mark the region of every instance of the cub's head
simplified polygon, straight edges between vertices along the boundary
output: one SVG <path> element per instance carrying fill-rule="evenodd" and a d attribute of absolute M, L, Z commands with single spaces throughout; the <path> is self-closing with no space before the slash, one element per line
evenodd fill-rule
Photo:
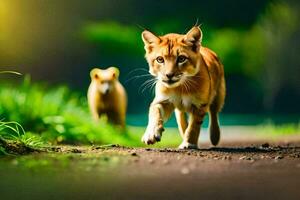
<path fill-rule="evenodd" d="M 202 33 L 199 27 L 194 27 L 185 34 L 173 34 L 173 33 L 162 36 L 157 36 L 149 31 L 145 30 L 142 34 L 142 38 L 144 42 L 146 52 L 145 56 L 148 62 L 150 68 L 149 72 L 168 88 L 172 88 L 184 84 L 185 80 L 192 76 L 195 76 L 199 71 L 201 57 L 199 52 L 202 38 Z"/>
<path fill-rule="evenodd" d="M 96 84 L 98 91 L 102 94 L 107 94 L 111 92 L 114 89 L 115 83 L 117 80 L 118 82 L 119 72 L 118 68 L 114 67 L 110 67 L 106 69 L 102 69 L 96 68 L 92 69 L 90 73 L 91 79 L 92 82 Z"/>

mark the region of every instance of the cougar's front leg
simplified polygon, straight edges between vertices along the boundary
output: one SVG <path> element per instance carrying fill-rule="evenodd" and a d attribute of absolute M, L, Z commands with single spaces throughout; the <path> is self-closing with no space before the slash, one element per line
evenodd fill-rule
<path fill-rule="evenodd" d="M 187 127 L 187 123 L 186 118 L 184 111 L 178 110 L 180 109 L 175 109 L 175 113 L 176 119 L 178 126 L 178 127 L 180 134 L 184 140 L 184 134 Z"/>
<path fill-rule="evenodd" d="M 185 131 L 183 141 L 179 147 L 181 149 L 197 149 L 198 147 L 198 145 L 197 145 L 200 132 L 201 125 L 202 125 L 205 114 L 205 109 L 203 109 L 193 108 L 191 112 L 189 112 L 189 121 L 188 126 Z"/>
<path fill-rule="evenodd" d="M 142 142 L 146 144 L 153 144 L 161 140 L 162 132 L 164 131 L 163 124 L 170 116 L 173 110 L 174 109 L 172 105 L 168 103 L 152 103 L 149 110 L 149 119 L 147 128 L 142 138 Z"/>

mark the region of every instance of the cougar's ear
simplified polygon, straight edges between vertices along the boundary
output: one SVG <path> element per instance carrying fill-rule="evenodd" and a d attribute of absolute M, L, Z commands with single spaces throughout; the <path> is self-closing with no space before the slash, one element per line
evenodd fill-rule
<path fill-rule="evenodd" d="M 187 45 L 191 46 L 194 51 L 198 51 L 202 41 L 202 32 L 200 28 L 201 27 L 195 26 L 189 30 L 185 35 L 184 37 L 184 41 Z"/>
<path fill-rule="evenodd" d="M 108 69 L 112 72 L 112 76 L 114 79 L 118 79 L 120 74 L 120 72 L 118 68 L 116 67 L 109 67 Z"/>
<path fill-rule="evenodd" d="M 147 30 L 146 30 L 142 32 L 142 39 L 145 45 L 149 45 L 154 43 L 158 43 L 162 40 L 160 38 L 151 32 Z"/>
<path fill-rule="evenodd" d="M 91 79 L 98 79 L 101 77 L 99 75 L 101 71 L 101 69 L 97 68 L 95 68 L 90 71 L 90 75 Z"/>

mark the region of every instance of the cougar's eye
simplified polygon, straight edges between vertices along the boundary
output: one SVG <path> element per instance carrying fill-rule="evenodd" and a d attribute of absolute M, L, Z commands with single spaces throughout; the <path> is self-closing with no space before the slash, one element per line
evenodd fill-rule
<path fill-rule="evenodd" d="M 156 59 L 157 62 L 160 63 L 164 63 L 164 58 L 162 56 L 158 56 Z"/>
<path fill-rule="evenodd" d="M 177 61 L 178 63 L 182 63 L 186 61 L 187 57 L 182 55 L 180 55 L 179 57 L 178 55 Z"/>

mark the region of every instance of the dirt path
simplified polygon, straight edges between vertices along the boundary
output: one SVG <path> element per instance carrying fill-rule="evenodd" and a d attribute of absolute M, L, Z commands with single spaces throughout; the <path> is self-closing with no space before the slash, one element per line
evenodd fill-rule
<path fill-rule="evenodd" d="M 300 199 L 300 143 L 266 143 L 256 142 L 255 144 L 235 143 L 222 144 L 222 147 L 214 148 L 203 148 L 199 150 L 183 151 L 172 149 L 128 148 L 115 146 L 101 147 L 63 147 L 55 148 L 56 153 L 33 154 L 28 156 L 4 158 L 0 159 L 0 189 L 1 199 Z"/>

